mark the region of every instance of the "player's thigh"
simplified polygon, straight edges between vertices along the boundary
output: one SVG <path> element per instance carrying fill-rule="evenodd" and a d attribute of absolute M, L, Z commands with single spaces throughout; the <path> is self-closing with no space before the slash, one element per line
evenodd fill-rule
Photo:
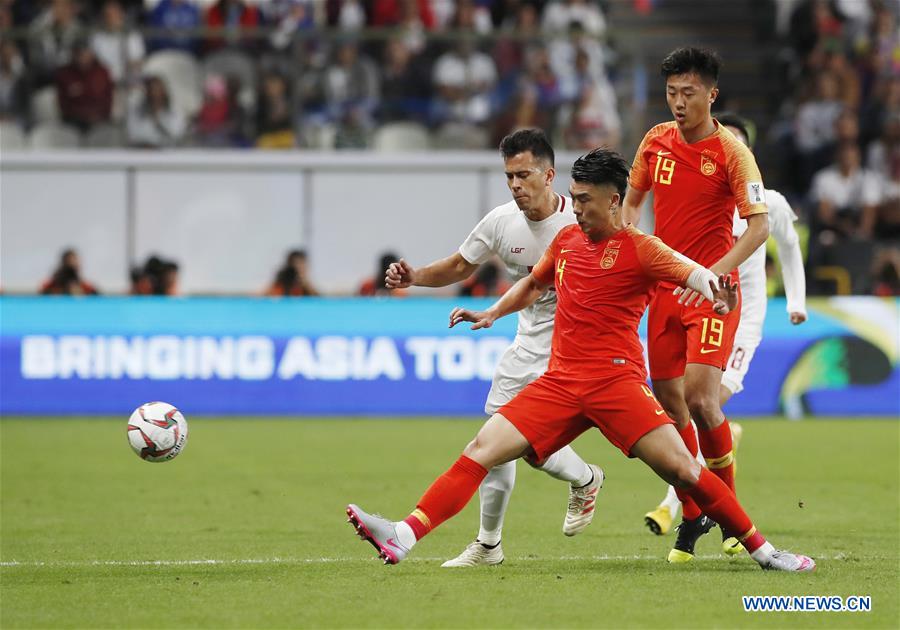
<path fill-rule="evenodd" d="M 498 412 L 519 430 L 533 449 L 535 458 L 540 461 L 547 457 L 572 441 L 592 425 L 582 412 L 582 404 L 576 388 L 569 379 L 559 378 L 552 373 L 546 373 L 527 386 Z"/>
<path fill-rule="evenodd" d="M 490 416 L 497 412 L 500 408 L 511 400 L 526 386 L 537 379 L 546 371 L 549 355 L 536 354 L 531 352 L 514 342 L 502 355 L 493 376 L 491 388 L 485 404 L 485 412 Z"/>
<path fill-rule="evenodd" d="M 481 428 L 475 438 L 464 450 L 464 454 L 488 469 L 492 468 L 497 465 L 505 463 L 531 453 L 531 449 L 528 441 L 520 431 L 506 418 L 498 413 L 493 415 Z"/>
<path fill-rule="evenodd" d="M 639 375 L 624 375 L 614 380 L 605 380 L 594 382 L 584 397 L 585 413 L 594 425 L 598 427 L 607 439 L 627 456 L 632 456 L 631 449 L 640 438 L 660 426 L 674 424 L 649 387 Z"/>
<path fill-rule="evenodd" d="M 648 358 L 651 378 L 655 380 L 667 380 L 680 377 L 684 374 L 686 342 L 686 330 L 682 321 L 682 311 L 686 308 L 677 303 L 677 299 L 669 288 L 657 288 L 651 300 L 648 316 L 647 334 Z"/>
<path fill-rule="evenodd" d="M 662 478 L 668 482 L 678 486 L 690 485 L 699 475 L 699 463 L 693 458 L 676 431 L 671 426 L 663 425 L 648 432 L 635 442 L 631 449 L 632 456 L 639 458 L 649 466 Z"/>
<path fill-rule="evenodd" d="M 722 377 L 722 385 L 726 387 L 731 395 L 740 393 L 744 388 L 743 384 L 756 350 L 761 340 L 759 336 L 753 337 L 739 334 L 736 338 L 724 373 Z"/>

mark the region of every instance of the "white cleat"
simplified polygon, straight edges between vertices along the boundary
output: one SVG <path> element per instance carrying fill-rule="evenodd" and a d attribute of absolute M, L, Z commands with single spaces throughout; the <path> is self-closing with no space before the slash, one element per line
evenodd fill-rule
<path fill-rule="evenodd" d="M 603 472 L 598 466 L 591 464 L 590 467 L 593 472 L 593 480 L 585 486 L 578 488 L 570 488 L 568 506 L 563 526 L 563 533 L 567 536 L 573 536 L 581 532 L 592 522 L 594 515 L 596 498 L 599 490 L 602 486 L 605 476 Z"/>
<path fill-rule="evenodd" d="M 764 570 L 772 570 L 792 572 L 810 572 L 815 570 L 816 564 L 812 558 L 802 555 L 780 550 L 775 550 L 761 566 Z"/>
<path fill-rule="evenodd" d="M 368 514 L 356 505 L 350 503 L 346 510 L 348 521 L 354 528 L 358 536 L 371 544 L 378 552 L 378 556 L 387 564 L 397 564 L 405 558 L 410 551 L 398 542 L 395 523 L 377 515 Z"/>
<path fill-rule="evenodd" d="M 464 551 L 457 557 L 443 563 L 440 567 L 449 568 L 458 568 L 473 567 L 485 565 L 499 565 L 504 561 L 504 557 L 501 545 L 498 543 L 495 547 L 491 548 L 486 547 L 477 540 L 468 545 Z"/>

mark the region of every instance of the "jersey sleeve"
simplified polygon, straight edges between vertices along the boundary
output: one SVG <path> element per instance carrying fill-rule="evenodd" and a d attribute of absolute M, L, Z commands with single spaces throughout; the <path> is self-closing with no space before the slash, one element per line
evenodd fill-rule
<path fill-rule="evenodd" d="M 724 145 L 726 156 L 726 166 L 729 183 L 740 217 L 745 219 L 754 214 L 762 214 L 768 211 L 762 177 L 753 155 L 750 150 L 736 139 L 733 139 Z"/>
<path fill-rule="evenodd" d="M 565 231 L 564 227 L 554 238 L 538 262 L 533 268 L 531 274 L 538 282 L 544 285 L 551 285 L 554 283 L 555 269 L 555 262 L 558 252 L 560 235 Z"/>
<path fill-rule="evenodd" d="M 644 234 L 636 230 L 633 239 L 636 250 L 637 257 L 645 275 L 652 280 L 667 282 L 684 286 L 692 272 L 701 266 L 689 258 L 675 251 L 666 245 L 657 237 Z"/>
<path fill-rule="evenodd" d="M 645 150 L 653 139 L 658 135 L 656 127 L 648 131 L 645 135 L 636 153 L 631 169 L 629 177 L 629 186 L 638 190 L 647 191 L 651 189 L 651 181 L 649 171 L 649 166 L 644 156 Z"/>
<path fill-rule="evenodd" d="M 459 248 L 459 252 L 466 261 L 472 264 L 483 264 L 491 258 L 496 248 L 496 214 L 492 211 L 481 219 Z"/>
<path fill-rule="evenodd" d="M 786 309 L 788 313 L 798 312 L 806 314 L 806 305 L 805 301 L 806 285 L 804 268 L 799 238 L 793 225 L 797 218 L 786 199 L 780 193 L 773 191 L 767 191 L 770 223 L 770 233 L 774 237 L 778 253 L 787 301 Z"/>

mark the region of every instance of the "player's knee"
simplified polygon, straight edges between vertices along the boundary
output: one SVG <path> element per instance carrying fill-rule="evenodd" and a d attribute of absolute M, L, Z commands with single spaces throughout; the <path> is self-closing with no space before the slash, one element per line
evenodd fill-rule
<path fill-rule="evenodd" d="M 689 488 L 694 486 L 698 482 L 700 471 L 700 465 L 686 450 L 685 453 L 677 457 L 673 464 L 671 472 L 671 481 L 672 485 L 679 488 Z"/>
<path fill-rule="evenodd" d="M 718 398 L 718 391 L 713 393 L 701 392 L 692 392 L 686 393 L 685 397 L 691 417 L 701 425 L 706 425 L 715 422 L 717 416 L 721 414 L 721 410 Z"/>

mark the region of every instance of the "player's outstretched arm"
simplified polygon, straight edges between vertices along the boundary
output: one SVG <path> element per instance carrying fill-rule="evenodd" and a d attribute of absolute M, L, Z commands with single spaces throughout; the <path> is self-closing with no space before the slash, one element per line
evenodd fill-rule
<path fill-rule="evenodd" d="M 757 249 L 766 242 L 769 232 L 768 213 L 760 213 L 747 216 L 747 229 L 738 239 L 730 250 L 717 262 L 711 266 L 710 270 L 717 274 L 729 273 L 737 268 Z"/>
<path fill-rule="evenodd" d="M 787 301 L 787 309 L 791 323 L 795 325 L 801 324 L 807 320 L 807 314 L 805 301 L 806 293 L 806 282 L 801 248 L 799 238 L 791 220 L 794 215 L 788 206 L 784 216 L 776 218 L 776 214 L 772 214 L 770 223 L 771 233 L 775 240 L 778 253 Z"/>
<path fill-rule="evenodd" d="M 443 287 L 458 282 L 467 278 L 480 266 L 469 262 L 458 252 L 456 253 L 446 258 L 435 261 L 424 267 L 416 269 L 403 259 L 388 266 L 385 277 L 385 286 L 390 289 L 406 288 L 410 286 Z"/>
<path fill-rule="evenodd" d="M 485 311 L 473 311 L 457 307 L 450 312 L 449 326 L 451 328 L 462 322 L 473 322 L 472 330 L 491 327 L 496 320 L 506 315 L 523 309 L 531 305 L 546 291 L 549 286 L 541 283 L 532 275 L 528 275 L 515 283 L 501 298 Z"/>

